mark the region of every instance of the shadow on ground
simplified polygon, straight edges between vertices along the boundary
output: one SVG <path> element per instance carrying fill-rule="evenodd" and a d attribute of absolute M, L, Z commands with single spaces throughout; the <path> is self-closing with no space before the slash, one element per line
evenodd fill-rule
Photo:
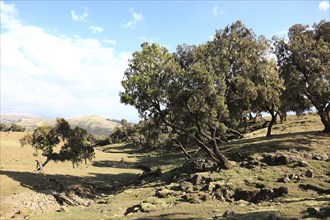
<path fill-rule="evenodd" d="M 93 176 L 87 176 L 81 177 L 69 175 L 53 174 L 47 174 L 47 178 L 38 173 L 28 172 L 11 171 L 7 171 L 1 170 L 0 175 L 4 175 L 14 180 L 19 182 L 22 186 L 41 193 L 46 190 L 58 190 L 58 186 L 53 182 L 49 181 L 49 179 L 54 179 L 58 181 L 63 184 L 66 189 L 74 185 L 80 184 L 81 185 L 91 185 L 97 189 L 104 190 L 110 190 L 119 185 L 124 185 L 129 182 L 136 178 L 136 174 L 129 173 L 111 174 L 107 174 L 89 173 Z"/>
<path fill-rule="evenodd" d="M 260 137 L 238 140 L 228 143 L 224 145 L 223 149 L 225 153 L 234 153 L 238 152 L 247 154 L 252 155 L 256 153 L 267 153 L 274 152 L 278 150 L 289 150 L 293 149 L 309 151 L 313 150 L 309 146 L 313 143 L 312 138 L 318 139 L 324 135 L 318 131 L 307 131 L 305 132 L 300 132 L 283 134 L 279 134 L 273 135 L 269 137 Z"/>

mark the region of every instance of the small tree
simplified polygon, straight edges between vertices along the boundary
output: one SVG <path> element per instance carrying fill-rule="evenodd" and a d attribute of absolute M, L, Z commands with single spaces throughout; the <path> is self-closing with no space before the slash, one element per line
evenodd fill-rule
<path fill-rule="evenodd" d="M 89 134 L 86 130 L 78 127 L 72 129 L 69 124 L 66 120 L 62 118 L 56 119 L 56 123 L 55 127 L 49 126 L 41 126 L 35 129 L 32 134 L 28 134 L 23 137 L 20 141 L 22 147 L 26 145 L 31 145 L 36 151 L 36 156 L 40 150 L 43 153 L 41 154 L 47 158 L 41 165 L 43 167 L 51 160 L 56 162 L 61 161 L 71 161 L 74 167 L 85 160 L 86 164 L 88 160 L 91 161 L 94 156 L 94 140 L 93 136 Z M 60 145 L 61 145 L 61 149 L 57 153 L 54 149 Z"/>
<path fill-rule="evenodd" d="M 6 124 L 2 123 L 0 123 L 0 131 L 4 132 L 8 131 L 8 126 Z"/>

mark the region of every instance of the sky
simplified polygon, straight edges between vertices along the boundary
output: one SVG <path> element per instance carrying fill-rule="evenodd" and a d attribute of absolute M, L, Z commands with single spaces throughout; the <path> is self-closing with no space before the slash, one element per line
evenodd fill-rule
<path fill-rule="evenodd" d="M 1 75 L 1 113 L 21 113 L 47 117 L 63 117 L 68 118 L 86 115 L 98 115 L 113 119 L 126 119 L 136 123 L 139 119 L 137 111 L 132 107 L 120 103 L 119 92 L 123 90 L 121 83 L 126 68 L 133 52 L 140 49 L 143 42 L 155 43 L 165 46 L 173 53 L 180 44 L 201 44 L 211 39 L 215 32 L 236 21 L 240 20 L 257 35 L 263 34 L 270 39 L 275 35 L 285 37 L 288 30 L 293 24 L 306 24 L 310 26 L 323 20 L 330 21 L 330 1 L 296 1 L 246 1 L 133 1 L 32 1 L 0 1 L 1 17 L 0 53 Z"/>

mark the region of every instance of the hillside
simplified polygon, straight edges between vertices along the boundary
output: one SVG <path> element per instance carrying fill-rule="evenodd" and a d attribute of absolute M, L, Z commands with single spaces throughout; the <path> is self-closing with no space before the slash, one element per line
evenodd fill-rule
<path fill-rule="evenodd" d="M 114 127 L 118 126 L 119 124 L 117 120 L 113 120 L 104 118 L 96 115 L 92 115 L 90 116 L 84 116 L 75 118 L 71 118 L 67 119 L 71 126 L 74 127 L 78 126 L 85 129 L 89 132 L 96 135 L 102 135 L 107 136 L 113 131 Z M 47 118 L 35 116 L 27 115 L 21 115 L 1 114 L 1 122 L 6 124 L 10 124 L 15 123 L 26 128 L 28 132 L 31 131 L 37 127 L 43 125 L 55 125 L 55 118 Z"/>
<path fill-rule="evenodd" d="M 302 117 L 291 116 L 282 124 L 275 124 L 272 137 L 265 137 L 266 129 L 259 130 L 249 134 L 243 139 L 230 142 L 224 146 L 224 152 L 232 164 L 232 169 L 215 172 L 204 172 L 190 173 L 192 169 L 184 171 L 182 164 L 187 164 L 180 154 L 171 154 L 161 157 L 157 154 L 145 152 L 135 146 L 124 144 L 109 145 L 97 148 L 95 158 L 90 166 L 83 165 L 74 169 L 69 162 L 61 163 L 50 162 L 46 168 L 47 177 L 61 182 L 65 187 L 68 196 L 74 194 L 77 201 L 84 201 L 78 206 L 57 203 L 52 194 L 58 188 L 35 171 L 33 149 L 28 147 L 21 148 L 18 139 L 25 133 L 1 133 L 1 169 L 0 173 L 1 183 L 1 218 L 58 219 L 195 219 L 246 219 L 257 220 L 326 219 L 330 216 L 329 210 L 330 194 L 329 169 L 330 136 L 320 133 L 323 127 L 317 115 L 307 115 Z M 163 173 L 160 177 L 141 178 L 141 165 L 149 166 L 153 171 L 160 167 Z M 39 154 L 38 159 L 43 159 Z"/>

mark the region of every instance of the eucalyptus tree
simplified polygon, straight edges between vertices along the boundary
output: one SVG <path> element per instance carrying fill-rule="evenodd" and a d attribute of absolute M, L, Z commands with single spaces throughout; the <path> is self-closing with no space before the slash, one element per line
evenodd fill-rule
<path fill-rule="evenodd" d="M 292 103 L 296 109 L 300 110 L 309 107 L 311 103 L 316 108 L 324 126 L 323 132 L 328 133 L 330 132 L 330 22 L 322 21 L 316 25 L 315 23 L 311 29 L 308 25 L 295 24 L 289 30 L 288 35 L 288 39 L 274 38 L 275 42 L 275 53 L 277 57 L 279 65 L 281 69 L 281 74 L 284 79 L 286 88 L 291 92 L 286 93 L 293 101 Z"/>

